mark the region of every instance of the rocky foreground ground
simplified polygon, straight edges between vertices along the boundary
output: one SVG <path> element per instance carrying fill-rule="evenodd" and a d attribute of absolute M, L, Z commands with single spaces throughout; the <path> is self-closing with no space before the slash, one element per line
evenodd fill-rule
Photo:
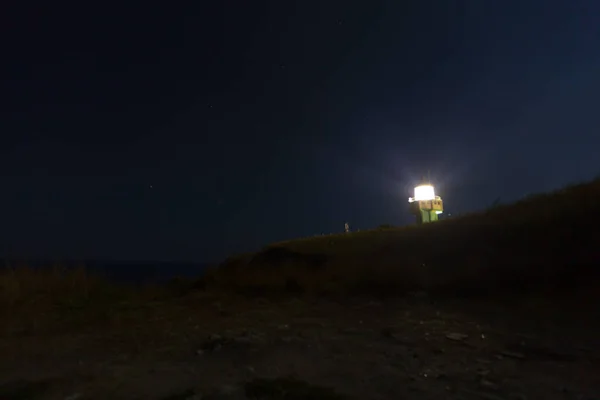
<path fill-rule="evenodd" d="M 108 309 L 74 308 L 68 311 L 36 313 L 12 310 L 5 313 L 0 331 L 0 399 L 81 399 L 352 399 L 600 399 L 600 313 L 596 307 L 580 307 L 541 300 L 433 300 L 423 293 L 396 300 L 341 299 L 246 299 L 198 294 L 165 301 L 124 304 Z"/>

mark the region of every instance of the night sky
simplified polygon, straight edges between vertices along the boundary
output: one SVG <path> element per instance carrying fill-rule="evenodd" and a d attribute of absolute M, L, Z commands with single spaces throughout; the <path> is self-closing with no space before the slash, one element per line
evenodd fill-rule
<path fill-rule="evenodd" d="M 429 173 L 449 212 L 458 214 L 487 207 L 499 197 L 503 202 L 595 177 L 600 171 L 600 4 L 597 0 L 333 1 L 228 1 L 194 2 L 195 7 L 176 9 L 167 1 L 162 8 L 125 6 L 90 8 L 89 2 L 60 9 L 53 2 L 0 12 L 1 50 L 0 181 L 0 256 L 136 260 L 211 261 L 274 241 L 343 230 L 346 220 L 352 229 L 412 223 L 406 200 L 418 178 Z"/>

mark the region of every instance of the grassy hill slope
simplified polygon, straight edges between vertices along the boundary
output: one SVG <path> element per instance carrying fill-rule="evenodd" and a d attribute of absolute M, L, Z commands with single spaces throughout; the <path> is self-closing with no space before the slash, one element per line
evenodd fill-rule
<path fill-rule="evenodd" d="M 246 254 L 230 258 L 208 274 L 203 283 L 209 286 L 249 293 L 282 292 L 401 294 L 408 291 L 425 290 L 432 292 L 474 293 L 505 289 L 515 290 L 535 287 L 553 289 L 557 286 L 568 287 L 582 283 L 592 283 L 599 277 L 600 265 L 600 179 L 588 183 L 571 186 L 553 193 L 537 195 L 514 204 L 497 207 L 484 212 L 425 225 L 367 231 L 307 238 L 272 244 L 256 254 Z"/>

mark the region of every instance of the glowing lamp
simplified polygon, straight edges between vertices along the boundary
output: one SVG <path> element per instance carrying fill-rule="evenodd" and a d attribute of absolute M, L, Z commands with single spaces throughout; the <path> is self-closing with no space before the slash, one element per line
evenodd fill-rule
<path fill-rule="evenodd" d="M 414 201 L 429 200 L 433 200 L 435 199 L 435 195 L 433 186 L 429 185 L 422 185 L 414 188 Z"/>
<path fill-rule="evenodd" d="M 429 184 L 423 184 L 414 188 L 414 197 L 410 197 L 408 200 L 411 205 L 410 207 L 412 212 L 416 215 L 418 224 L 433 222 L 438 221 L 438 216 L 443 213 L 443 202 L 441 197 L 435 195 L 435 191 L 433 186 Z"/>

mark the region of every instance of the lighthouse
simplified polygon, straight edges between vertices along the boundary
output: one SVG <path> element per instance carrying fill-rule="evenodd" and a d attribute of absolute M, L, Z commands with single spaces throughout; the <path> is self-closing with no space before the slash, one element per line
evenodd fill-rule
<path fill-rule="evenodd" d="M 428 223 L 438 221 L 438 215 L 443 212 L 443 202 L 440 196 L 436 196 L 434 188 L 430 183 L 424 183 L 414 188 L 414 197 L 409 197 L 408 202 L 409 202 L 411 211 L 416 217 L 417 224 Z"/>

